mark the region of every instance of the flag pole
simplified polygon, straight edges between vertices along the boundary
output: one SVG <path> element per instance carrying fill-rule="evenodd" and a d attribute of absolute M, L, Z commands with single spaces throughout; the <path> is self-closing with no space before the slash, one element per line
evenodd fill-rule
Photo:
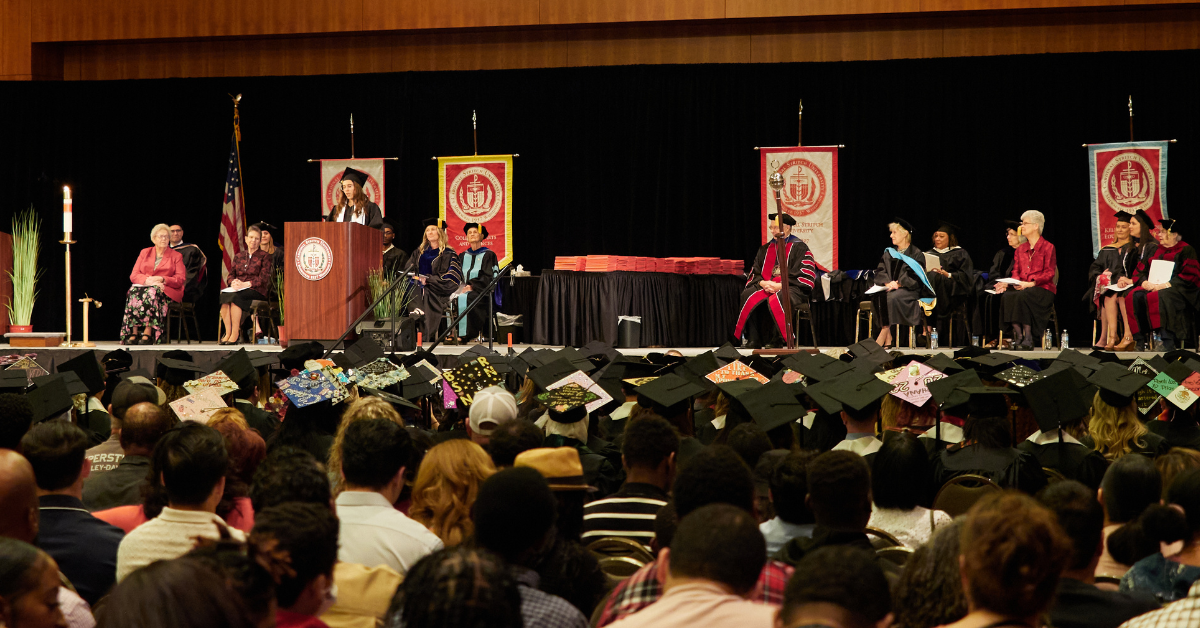
<path fill-rule="evenodd" d="M 239 179 L 241 179 L 240 148 L 240 117 L 238 107 L 243 95 L 239 93 L 236 96 L 230 95 L 233 102 L 234 114 L 234 120 L 233 120 L 235 140 L 238 145 L 237 155 L 238 157 L 238 166 Z M 239 189 L 242 196 L 243 204 L 243 232 L 245 228 L 244 195 L 244 182 L 239 180 Z"/>
<path fill-rule="evenodd" d="M 351 159 L 355 159 L 354 127 L 353 115 L 351 112 L 350 119 Z"/>
<path fill-rule="evenodd" d="M 478 155 L 477 138 L 477 119 L 475 110 L 473 110 L 472 115 L 473 140 L 474 152 L 475 157 Z"/>
<path fill-rule="evenodd" d="M 802 98 L 799 102 L 798 123 L 798 136 L 797 147 L 803 146 L 802 139 L 802 123 L 803 105 Z"/>
<path fill-rule="evenodd" d="M 1130 138 L 1130 142 L 1134 142 L 1133 112 L 1132 101 L 1132 97 L 1133 96 L 1129 95 L 1128 100 L 1129 122 Z"/>

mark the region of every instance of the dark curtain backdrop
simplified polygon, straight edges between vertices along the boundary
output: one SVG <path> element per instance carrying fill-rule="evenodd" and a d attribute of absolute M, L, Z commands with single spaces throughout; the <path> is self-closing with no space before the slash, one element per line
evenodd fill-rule
<path fill-rule="evenodd" d="M 86 292 L 106 304 L 92 316 L 93 338 L 116 338 L 130 268 L 154 224 L 178 222 L 208 252 L 212 282 L 200 312 L 205 338 L 214 338 L 219 251 L 216 245 L 232 113 L 228 93 L 242 93 L 242 163 L 249 220 L 274 222 L 312 220 L 318 217 L 318 167 L 306 159 L 349 157 L 348 119 L 354 113 L 358 157 L 400 157 L 387 165 L 388 210 L 401 223 L 400 246 L 410 251 L 419 238 L 420 220 L 437 212 L 436 156 L 471 153 L 470 111 L 478 110 L 480 153 L 516 153 L 513 199 L 515 261 L 534 271 L 551 267 L 555 255 L 602 254 L 752 258 L 759 241 L 756 146 L 788 145 L 796 140 L 796 101 L 804 98 L 806 144 L 846 144 L 840 158 L 841 267 L 847 269 L 874 267 L 887 240 L 885 222 L 898 214 L 918 225 L 917 243 L 927 249 L 933 220 L 946 217 L 962 226 L 961 242 L 981 268 L 1003 242 L 1001 220 L 1035 208 L 1047 214 L 1046 237 L 1057 246 L 1062 274 L 1058 311 L 1079 346 L 1092 328 L 1081 299 L 1090 258 L 1088 176 L 1085 143 L 1127 140 L 1126 96 L 1134 93 L 1138 140 L 1180 139 L 1170 150 L 1169 208 L 1188 235 L 1200 236 L 1187 220 L 1195 214 L 1200 87 L 1194 77 L 1200 53 L 1185 51 L 793 64 L 652 66 L 302 77 L 150 80 L 108 82 L 0 83 L 4 123 L 0 128 L 0 227 L 7 231 L 10 214 L 32 203 L 45 218 L 42 260 L 46 270 L 34 316 L 35 329 L 63 329 L 61 185 L 72 184 L 76 198 L 75 298 Z"/>

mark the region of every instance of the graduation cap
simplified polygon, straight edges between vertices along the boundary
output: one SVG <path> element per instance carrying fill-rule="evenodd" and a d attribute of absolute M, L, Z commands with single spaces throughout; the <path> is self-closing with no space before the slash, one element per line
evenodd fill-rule
<path fill-rule="evenodd" d="M 8 393 L 23 394 L 27 388 L 29 383 L 26 372 L 21 369 L 15 369 L 13 370 L 0 370 L 0 393 Z"/>
<path fill-rule="evenodd" d="M 886 364 L 893 361 L 893 357 L 885 352 L 880 353 L 871 354 L 856 358 L 850 362 L 850 366 L 854 369 L 863 372 L 872 373 L 880 369 Z"/>
<path fill-rule="evenodd" d="M 889 222 L 894 223 L 899 225 L 911 234 L 914 233 L 911 223 L 897 216 L 898 217 L 893 217 L 893 219 Z"/>
<path fill-rule="evenodd" d="M 344 355 L 352 368 L 359 368 L 380 358 L 385 357 L 385 353 L 382 347 L 369 337 L 364 336 L 344 350 Z"/>
<path fill-rule="evenodd" d="M 686 411 L 686 403 L 691 397 L 704 393 L 706 389 L 673 373 L 659 377 L 652 381 L 635 389 L 636 393 L 641 397 L 645 397 L 650 403 L 651 407 L 661 416 L 668 417 L 676 415 Z"/>
<path fill-rule="evenodd" d="M 1110 405 L 1117 408 L 1128 406 L 1131 402 L 1134 395 L 1143 387 L 1151 381 L 1153 377 L 1128 370 L 1116 364 L 1106 364 L 1087 380 L 1098 387 L 1101 400 Z"/>
<path fill-rule="evenodd" d="M 756 380 L 750 379 L 744 379 L 733 381 L 718 383 L 717 386 L 726 397 L 731 399 L 738 398 L 765 385 Z"/>
<path fill-rule="evenodd" d="M 1156 355 L 1150 358 L 1146 363 L 1157 372 L 1161 372 L 1167 368 L 1169 364 L 1162 356 Z"/>
<path fill-rule="evenodd" d="M 995 375 L 995 378 L 1009 383 L 1019 387 L 1023 387 L 1039 380 L 1044 376 L 1042 374 L 1026 366 L 1018 365 L 1003 371 Z"/>
<path fill-rule="evenodd" d="M 892 360 L 893 356 L 886 351 L 874 340 L 868 338 L 848 347 L 849 353 L 857 360 L 865 358 L 872 358 L 872 360 L 880 365 Z"/>
<path fill-rule="evenodd" d="M 714 356 L 722 360 L 730 361 L 740 359 L 742 354 L 729 342 L 727 342 L 713 352 Z"/>
<path fill-rule="evenodd" d="M 406 399 L 410 400 L 419 398 L 428 395 L 434 394 L 439 390 L 439 386 L 429 381 L 413 377 L 401 382 L 401 396 Z"/>
<path fill-rule="evenodd" d="M 89 390 L 75 372 L 69 371 L 34 378 L 33 381 L 37 390 L 47 386 L 51 386 L 55 382 L 61 382 L 68 395 L 72 396 L 80 394 L 89 394 Z"/>
<path fill-rule="evenodd" d="M 1176 383 L 1181 383 L 1195 372 L 1184 363 L 1180 362 L 1171 362 L 1166 368 L 1161 371 L 1173 379 Z"/>
<path fill-rule="evenodd" d="M 275 355 L 262 351 L 255 350 L 253 351 L 247 351 L 247 356 L 250 360 L 251 364 L 257 369 L 264 369 L 277 361 L 277 357 Z"/>
<path fill-rule="evenodd" d="M 392 404 L 394 406 L 401 406 L 419 410 L 419 406 L 398 395 L 378 389 L 364 387 L 360 389 L 364 394 L 377 397 Z"/>
<path fill-rule="evenodd" d="M 761 374 L 769 378 L 783 366 L 772 360 L 759 355 L 752 355 L 744 359 L 746 364 Z"/>
<path fill-rule="evenodd" d="M 856 371 L 842 376 L 833 381 L 831 386 L 827 393 L 843 405 L 843 409 L 850 409 L 854 411 L 861 411 L 879 400 L 892 391 L 893 387 L 870 373 Z"/>
<path fill-rule="evenodd" d="M 123 349 L 118 349 L 104 355 L 101 361 L 105 369 L 106 373 L 118 372 L 130 368 L 133 362 L 132 354 Z"/>
<path fill-rule="evenodd" d="M 596 365 L 578 350 L 572 347 L 566 347 L 553 353 L 554 357 L 551 361 L 559 359 L 564 359 L 578 370 L 588 373 L 595 369 Z"/>
<path fill-rule="evenodd" d="M 86 387 L 86 391 L 89 395 L 105 390 L 106 372 L 97 359 L 95 351 L 87 351 L 59 365 L 57 369 L 58 373 L 74 372 Z"/>
<path fill-rule="evenodd" d="M 1018 221 L 1006 219 L 1002 221 L 1006 225 L 1006 230 L 1009 229 L 1019 232 L 1021 223 Z"/>
<path fill-rule="evenodd" d="M 964 367 L 954 360 L 944 354 L 938 353 L 925 360 L 923 363 L 932 368 L 948 375 L 963 371 Z"/>
<path fill-rule="evenodd" d="M 422 221 L 422 225 L 426 228 L 430 226 L 436 226 L 440 229 L 446 229 L 446 223 L 438 217 L 434 217 L 432 218 L 427 218 Z"/>
<path fill-rule="evenodd" d="M 480 230 L 482 239 L 486 239 L 489 235 L 487 230 L 486 225 L 482 226 L 478 223 L 473 222 L 469 223 L 465 223 L 463 227 L 463 232 L 465 236 L 471 228 L 475 228 Z"/>
<path fill-rule="evenodd" d="M 600 414 L 608 414 L 614 410 L 625 402 L 625 396 L 621 384 L 618 380 L 610 379 L 603 379 L 596 383 L 602 390 L 612 397 L 612 401 L 596 409 L 596 412 Z"/>
<path fill-rule="evenodd" d="M 1020 395 L 1020 392 L 1006 387 L 971 386 L 958 389 L 967 395 L 966 407 L 968 418 L 1005 418 L 1008 414 L 1009 406 L 1008 395 Z"/>
<path fill-rule="evenodd" d="M 57 417 L 72 408 L 73 404 L 66 380 L 66 374 L 59 374 L 38 378 L 44 380 L 37 388 L 28 394 L 27 398 L 33 409 L 33 422 L 37 423 Z M 71 374 L 78 383 L 78 378 Z"/>
<path fill-rule="evenodd" d="M 957 226 L 945 220 L 939 219 L 936 227 L 933 231 L 938 232 L 942 232 L 948 235 L 954 235 L 956 232 Z"/>
<path fill-rule="evenodd" d="M 504 378 L 486 358 L 478 357 L 442 374 L 444 379 L 448 382 L 460 400 L 466 405 L 471 405 L 474 393 L 485 388 L 504 384 Z"/>
<path fill-rule="evenodd" d="M 221 371 L 245 393 L 255 385 L 256 370 L 245 349 L 240 350 L 229 354 L 215 365 L 212 372 Z"/>
<path fill-rule="evenodd" d="M 1117 222 L 1130 222 L 1134 219 L 1134 215 L 1128 212 L 1122 211 L 1118 211 L 1113 215 Z"/>
<path fill-rule="evenodd" d="M 774 221 L 778 218 L 784 225 L 794 226 L 796 223 L 795 219 L 790 215 L 786 213 L 783 214 L 781 218 L 778 213 L 772 213 L 767 216 L 770 221 Z"/>
<path fill-rule="evenodd" d="M 1115 352 L 1099 350 L 1093 350 L 1089 355 L 1097 359 L 1101 364 L 1106 363 L 1120 363 L 1120 358 Z"/>
<path fill-rule="evenodd" d="M 993 370 L 993 372 L 1002 368 L 1009 363 L 1019 359 L 1018 356 L 996 352 L 969 358 L 971 361 L 982 366 Z"/>
<path fill-rule="evenodd" d="M 608 343 L 601 340 L 593 340 L 582 347 L 578 352 L 585 357 L 603 356 L 612 361 L 621 355 Z"/>
<path fill-rule="evenodd" d="M 1177 361 L 1185 361 L 1190 359 L 1195 360 L 1200 360 L 1200 354 L 1184 349 L 1176 349 L 1164 354 L 1163 358 L 1169 363 Z"/>
<path fill-rule="evenodd" d="M 559 359 L 529 371 L 528 376 L 535 383 L 537 387 L 543 390 L 547 390 L 552 385 L 575 372 L 580 370 L 564 359 Z"/>
<path fill-rule="evenodd" d="M 460 354 L 460 358 L 470 359 L 476 357 L 487 357 L 490 362 L 492 358 L 501 356 L 501 354 L 493 349 L 489 349 L 486 345 L 480 344 L 475 344 Z"/>
<path fill-rule="evenodd" d="M 1158 221 L 1162 228 L 1169 233 L 1175 228 L 1177 222 L 1175 219 L 1171 219 L 1163 218 Z"/>
<path fill-rule="evenodd" d="M 166 353 L 156 359 L 159 366 L 156 370 L 159 377 L 168 383 L 175 386 L 182 386 L 186 382 L 195 379 L 197 374 L 203 372 L 204 368 L 190 361 L 168 358 Z"/>
<path fill-rule="evenodd" d="M 791 356 L 784 360 L 783 366 L 790 368 L 804 375 L 811 380 L 820 382 L 833 379 L 851 370 L 850 364 L 830 357 L 824 354 L 813 354 L 802 351 Z"/>
<path fill-rule="evenodd" d="M 252 225 L 258 227 L 260 231 L 268 233 L 274 241 L 278 242 L 279 238 L 279 232 L 278 228 L 271 224 L 264 221 L 259 222 Z"/>
<path fill-rule="evenodd" d="M 364 186 L 369 176 L 365 173 L 349 167 L 347 167 L 343 173 L 341 180 L 350 180 L 356 183 L 360 188 Z"/>
<path fill-rule="evenodd" d="M 808 410 L 796 397 L 792 390 L 782 383 L 769 383 L 746 392 L 738 399 L 757 425 L 766 432 L 793 422 L 807 414 Z"/>
<path fill-rule="evenodd" d="M 1033 413 L 1041 431 L 1045 433 L 1057 429 L 1062 425 L 1071 423 L 1089 414 L 1091 406 L 1090 399 L 1084 396 L 1076 381 L 1077 376 L 1073 370 L 1065 369 L 1048 375 L 1030 384 L 1023 389 L 1022 393 Z"/>
<path fill-rule="evenodd" d="M 578 384 L 572 382 L 563 386 L 540 393 L 536 398 L 550 409 L 564 410 L 576 407 L 584 408 L 589 403 L 599 398 L 597 394 L 586 389 Z"/>
<path fill-rule="evenodd" d="M 1054 359 L 1057 361 L 1066 362 L 1072 364 L 1078 364 L 1085 365 L 1098 364 L 1102 361 L 1093 355 L 1084 354 L 1074 349 L 1065 349 Z"/>
<path fill-rule="evenodd" d="M 928 388 L 935 402 L 945 409 L 959 406 L 967 402 L 968 398 L 967 394 L 959 391 L 965 387 L 982 387 L 982 381 L 976 371 L 970 369 L 947 375 L 947 377 L 926 383 Z"/>
<path fill-rule="evenodd" d="M 785 368 L 777 372 L 770 380 L 772 382 L 780 382 L 792 386 L 803 385 L 803 375 L 790 369 Z"/>
<path fill-rule="evenodd" d="M 804 393 L 826 413 L 832 415 L 836 415 L 843 410 L 842 403 L 828 393 L 834 385 L 834 380 L 828 380 L 804 387 Z"/>
<path fill-rule="evenodd" d="M 284 370 L 288 371 L 295 370 L 304 370 L 304 363 L 309 360 L 321 358 L 324 354 L 324 347 L 318 342 L 312 341 L 305 343 L 292 343 L 284 350 L 277 354 L 278 360 Z"/>

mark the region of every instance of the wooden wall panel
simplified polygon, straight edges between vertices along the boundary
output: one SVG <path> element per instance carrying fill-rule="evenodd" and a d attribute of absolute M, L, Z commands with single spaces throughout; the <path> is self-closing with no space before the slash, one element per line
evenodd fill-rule
<path fill-rule="evenodd" d="M 885 20 L 808 22 L 778 25 L 765 32 L 752 36 L 753 61 L 765 63 L 893 59 L 902 58 L 930 58 L 943 56 L 941 21 L 929 18 L 909 19 L 896 19 Z"/>
<path fill-rule="evenodd" d="M 754 18 L 794 16 L 798 17 L 815 16 L 913 13 L 921 11 L 921 0 L 806 0 L 802 1 L 792 0 L 726 0 L 726 16 L 730 18 Z"/>
<path fill-rule="evenodd" d="M 949 57 L 1012 54 L 1030 54 L 1137 50 L 1143 47 L 1145 29 L 1143 24 L 1125 12 L 1100 12 L 1086 15 L 1072 14 L 1034 14 L 1010 17 L 1006 20 L 998 16 L 972 18 L 950 17 L 944 32 L 944 55 Z"/>
<path fill-rule="evenodd" d="M 1095 8 L 1109 6 L 1123 6 L 1127 0 L 921 0 L 921 11 L 928 12 L 954 12 L 1042 9 Z"/>
<path fill-rule="evenodd" d="M 1200 49 L 1200 10 L 1193 10 L 1164 11 L 1156 12 L 1159 19 L 1144 22 L 1145 31 L 1143 44 L 1141 50 L 1161 50 Z"/>
<path fill-rule="evenodd" d="M 541 0 L 540 23 L 546 25 L 577 24 L 596 24 L 622 22 L 641 22 L 722 19 L 726 17 L 725 0 Z"/>
<path fill-rule="evenodd" d="M 472 28 L 506 26 L 526 26 L 539 24 L 539 0 L 362 0 L 363 30 L 373 31 L 412 29 Z"/>
<path fill-rule="evenodd" d="M 568 66 L 585 66 L 702 63 L 747 63 L 751 61 L 751 38 L 748 28 L 725 25 L 703 28 L 693 24 L 669 27 L 622 29 L 583 29 L 572 33 L 568 43 Z"/>
<path fill-rule="evenodd" d="M 31 0 L 0 0 L 0 80 L 30 80 L 32 76 L 32 57 L 30 31 Z"/>

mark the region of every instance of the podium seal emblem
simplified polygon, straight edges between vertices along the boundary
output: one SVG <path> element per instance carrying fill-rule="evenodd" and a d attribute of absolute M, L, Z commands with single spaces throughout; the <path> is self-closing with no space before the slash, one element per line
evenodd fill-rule
<path fill-rule="evenodd" d="M 312 281 L 318 281 L 327 276 L 332 269 L 332 251 L 330 245 L 321 238 L 311 237 L 300 243 L 296 250 L 294 261 L 296 269 L 303 278 Z"/>

